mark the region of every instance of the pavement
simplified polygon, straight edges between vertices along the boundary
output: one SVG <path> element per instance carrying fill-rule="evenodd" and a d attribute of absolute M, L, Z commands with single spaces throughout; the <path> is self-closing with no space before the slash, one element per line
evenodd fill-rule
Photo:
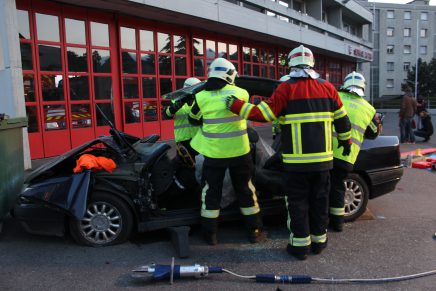
<path fill-rule="evenodd" d="M 329 233 L 329 246 L 321 255 L 310 255 L 306 261 L 298 261 L 288 255 L 285 250 L 288 235 L 283 218 L 273 217 L 267 220 L 268 241 L 258 244 L 247 243 L 240 223 L 220 223 L 219 242 L 218 246 L 208 246 L 202 241 L 199 228 L 194 226 L 190 232 L 191 256 L 186 259 L 176 259 L 176 263 L 187 264 L 197 263 L 212 266 L 222 266 L 235 272 L 246 275 L 262 273 L 289 274 L 304 274 L 322 278 L 374 278 L 398 276 L 428 271 L 436 269 L 436 240 L 432 237 L 436 230 L 436 172 L 407 168 L 395 191 L 370 201 L 368 207 L 373 215 L 346 225 L 343 233 Z M 64 238 L 36 236 L 25 233 L 17 221 L 11 219 L 5 222 L 3 232 L 0 236 L 0 290 L 134 290 L 153 289 L 170 290 L 288 290 L 292 289 L 305 290 L 435 290 L 436 276 L 427 277 L 409 281 L 381 284 L 317 284 L 304 285 L 258 284 L 225 274 L 212 274 L 205 278 L 180 280 L 171 285 L 167 282 L 154 283 L 131 278 L 130 270 L 137 266 L 152 263 L 169 264 L 175 254 L 166 231 L 156 231 L 137 235 L 130 241 L 121 245 L 101 248 L 82 247 L 75 244 L 69 236 Z M 384 124 L 384 135 L 399 134 L 397 115 L 387 113 Z M 427 143 L 401 144 L 401 152 L 425 148 L 436 147 L 436 140 L 431 140 Z M 266 135 L 270 128 L 259 129 Z"/>

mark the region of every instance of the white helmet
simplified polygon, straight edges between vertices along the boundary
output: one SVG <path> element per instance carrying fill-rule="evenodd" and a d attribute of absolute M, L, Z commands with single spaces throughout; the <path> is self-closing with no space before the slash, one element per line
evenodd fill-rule
<path fill-rule="evenodd" d="M 191 78 L 186 79 L 183 85 L 183 88 L 189 87 L 199 83 L 202 82 L 197 78 L 193 77 L 189 77 Z"/>
<path fill-rule="evenodd" d="M 289 75 L 286 75 L 282 76 L 279 80 L 280 82 L 284 82 L 289 80 L 290 78 L 290 76 Z"/>
<path fill-rule="evenodd" d="M 302 45 L 300 45 L 300 46 L 294 49 L 289 53 L 288 58 L 288 66 L 290 67 L 303 66 L 307 66 L 313 69 L 315 62 L 312 51 Z"/>
<path fill-rule="evenodd" d="M 365 79 L 363 75 L 354 71 L 353 72 L 347 75 L 344 79 L 344 83 L 343 87 L 346 88 L 348 88 L 352 86 L 358 87 L 363 90 L 365 90 L 366 83 Z"/>
<path fill-rule="evenodd" d="M 232 63 L 227 60 L 223 58 L 216 58 L 210 65 L 208 71 L 208 78 L 218 78 L 223 80 L 230 84 L 234 84 L 234 81 L 237 74 L 235 67 Z"/>

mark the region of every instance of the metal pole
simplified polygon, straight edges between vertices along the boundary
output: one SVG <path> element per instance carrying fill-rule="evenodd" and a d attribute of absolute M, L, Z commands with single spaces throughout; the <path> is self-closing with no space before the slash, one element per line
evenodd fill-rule
<path fill-rule="evenodd" d="M 415 99 L 417 98 L 418 82 L 418 68 L 419 50 L 419 19 L 417 19 L 416 36 L 416 59 L 415 76 L 415 95 L 414 93 Z"/>
<path fill-rule="evenodd" d="M 371 105 L 374 105 L 374 85 L 375 81 L 374 74 L 375 69 L 374 66 L 374 56 L 375 32 L 376 15 L 375 10 L 375 2 L 373 2 L 373 16 L 372 33 L 373 51 L 373 59 L 372 59 L 370 67 L 371 91 L 370 101 Z"/>

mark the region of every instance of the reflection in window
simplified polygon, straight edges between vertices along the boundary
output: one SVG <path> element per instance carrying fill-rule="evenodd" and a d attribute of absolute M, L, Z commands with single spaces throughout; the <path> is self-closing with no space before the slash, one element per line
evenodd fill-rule
<path fill-rule="evenodd" d="M 111 71 L 110 56 L 110 51 L 106 50 L 93 50 L 92 57 L 93 64 L 93 68 L 94 72 L 105 73 L 110 73 Z"/>
<path fill-rule="evenodd" d="M 140 30 L 140 49 L 143 51 L 154 51 L 154 42 L 153 33 L 152 31 Z"/>
<path fill-rule="evenodd" d="M 234 45 L 230 44 L 229 47 L 229 52 L 230 60 L 238 60 L 238 58 L 237 45 Z"/>
<path fill-rule="evenodd" d="M 97 46 L 109 47 L 109 39 L 108 24 L 97 23 L 95 22 L 91 22 L 91 31 L 92 45 Z"/>
<path fill-rule="evenodd" d="M 70 94 L 70 99 L 73 100 L 89 100 L 89 88 L 88 77 L 86 76 L 68 76 L 69 80 Z"/>
<path fill-rule="evenodd" d="M 139 102 L 126 102 L 125 104 L 124 102 L 125 121 L 127 123 L 139 123 L 140 121 L 140 113 Z"/>
<path fill-rule="evenodd" d="M 37 32 L 38 40 L 41 40 L 58 42 L 60 41 L 59 36 L 59 28 L 58 17 L 56 16 L 48 15 L 37 13 L 36 14 L 36 18 Z"/>
<path fill-rule="evenodd" d="M 176 79 L 176 90 L 179 89 L 183 88 L 183 87 L 185 80 L 186 79 Z"/>
<path fill-rule="evenodd" d="M 124 77 L 123 80 L 123 88 L 124 98 L 138 98 L 138 79 L 135 77 Z"/>
<path fill-rule="evenodd" d="M 206 41 L 206 57 L 209 58 L 216 58 L 215 45 L 215 41 L 207 40 Z"/>
<path fill-rule="evenodd" d="M 86 22 L 78 20 L 65 18 L 66 41 L 67 43 L 82 44 L 86 44 L 85 27 L 85 23 Z"/>
<path fill-rule="evenodd" d="M 248 61 L 252 60 L 250 58 L 250 48 L 248 47 L 243 47 L 243 59 L 244 61 Z"/>
<path fill-rule="evenodd" d="M 158 51 L 162 53 L 170 53 L 171 51 L 170 40 L 170 36 L 167 34 L 162 33 L 158 33 L 157 35 L 158 39 Z"/>
<path fill-rule="evenodd" d="M 112 100 L 112 78 L 110 77 L 103 77 L 97 76 L 99 77 L 94 77 L 94 88 L 95 98 L 98 100 Z"/>
<path fill-rule="evenodd" d="M 203 59 L 194 59 L 194 75 L 196 76 L 200 76 L 200 77 L 205 75 L 204 71 L 205 73 L 204 63 Z"/>
<path fill-rule="evenodd" d="M 195 38 L 193 40 L 193 44 L 194 56 L 203 56 L 204 54 L 203 43 L 203 39 L 199 39 Z"/>
<path fill-rule="evenodd" d="M 159 74 L 162 75 L 171 75 L 171 58 L 170 56 L 162 55 L 160 56 L 159 57 Z"/>
<path fill-rule="evenodd" d="M 275 68 L 273 67 L 269 67 L 269 69 L 270 73 L 269 78 L 274 79 L 276 79 L 275 72 Z"/>
<path fill-rule="evenodd" d="M 75 104 L 71 105 L 72 126 L 74 128 L 82 128 L 91 127 L 92 123 L 91 115 L 90 106 L 89 104 Z"/>
<path fill-rule="evenodd" d="M 186 38 L 181 36 L 174 35 L 173 37 L 174 53 L 177 54 L 186 54 Z"/>
<path fill-rule="evenodd" d="M 163 119 L 168 119 L 166 114 L 165 112 L 166 108 L 172 104 L 171 100 L 162 100 L 161 103 L 161 115 Z"/>
<path fill-rule="evenodd" d="M 186 57 L 175 57 L 175 74 L 179 76 L 182 76 L 187 75 L 186 61 Z"/>
<path fill-rule="evenodd" d="M 253 69 L 252 74 L 254 76 L 259 76 L 259 65 L 253 65 Z"/>
<path fill-rule="evenodd" d="M 20 43 L 21 58 L 22 64 L 22 69 L 25 70 L 32 70 L 33 68 L 32 55 L 31 44 L 27 43 Z"/>
<path fill-rule="evenodd" d="M 172 91 L 172 80 L 168 78 L 161 78 L 160 81 L 160 94 L 163 95 Z"/>
<path fill-rule="evenodd" d="M 44 108 L 45 126 L 45 130 L 49 131 L 52 130 L 57 130 L 66 129 L 65 106 L 63 105 L 45 105 Z"/>
<path fill-rule="evenodd" d="M 23 74 L 23 78 L 24 96 L 25 102 L 34 102 L 36 101 L 35 96 L 35 87 L 34 76 L 31 74 Z"/>
<path fill-rule="evenodd" d="M 157 121 L 158 119 L 157 105 L 156 101 L 145 101 L 143 102 L 144 118 L 144 122 L 146 122 Z"/>
<path fill-rule="evenodd" d="M 37 107 L 35 106 L 26 106 L 26 114 L 28 121 L 28 125 L 27 129 L 29 133 L 38 132 L 39 130 L 38 122 L 38 118 Z"/>
<path fill-rule="evenodd" d="M 142 74 L 155 74 L 155 55 L 153 54 L 142 54 L 141 56 Z"/>
<path fill-rule="evenodd" d="M 251 65 L 249 64 L 244 64 L 243 66 L 244 70 L 243 74 L 246 75 L 251 75 Z"/>
<path fill-rule="evenodd" d="M 137 62 L 136 53 L 126 52 L 122 52 L 122 63 L 123 73 L 133 74 L 137 73 Z"/>
<path fill-rule="evenodd" d="M 125 49 L 130 49 L 135 50 L 136 48 L 136 42 L 135 29 L 131 28 L 121 27 L 121 47 Z"/>
<path fill-rule="evenodd" d="M 86 72 L 88 71 L 87 64 L 87 53 L 85 48 L 78 48 L 68 47 L 67 49 L 68 67 L 68 71 L 73 72 Z"/>
<path fill-rule="evenodd" d="M 227 47 L 226 43 L 223 43 L 219 42 L 218 45 L 218 57 L 227 58 Z"/>
<path fill-rule="evenodd" d="M 114 123 L 114 116 L 113 112 L 112 103 L 100 103 L 96 104 L 96 116 L 97 126 L 107 126 L 108 124 L 103 117 L 97 108 L 97 106 L 101 109 L 107 118 L 113 123 Z"/>
<path fill-rule="evenodd" d="M 19 39 L 30 39 L 29 17 L 27 11 L 19 10 L 17 8 L 17 17 L 18 25 Z"/>
<path fill-rule="evenodd" d="M 39 50 L 40 68 L 41 71 L 61 71 L 62 69 L 61 58 L 61 51 L 59 46 L 39 45 L 38 46 Z"/>
<path fill-rule="evenodd" d="M 63 85 L 63 76 L 61 75 L 41 75 L 41 81 L 42 93 L 43 101 L 60 101 L 64 100 Z"/>
<path fill-rule="evenodd" d="M 156 79 L 154 78 L 143 78 L 142 80 L 143 98 L 156 98 Z"/>

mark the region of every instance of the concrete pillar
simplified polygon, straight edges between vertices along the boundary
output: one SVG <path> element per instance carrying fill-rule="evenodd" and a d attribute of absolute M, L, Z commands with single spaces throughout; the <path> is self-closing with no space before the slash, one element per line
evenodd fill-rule
<path fill-rule="evenodd" d="M 18 25 L 15 0 L 2 0 L 0 3 L 0 86 L 0 112 L 5 113 L 11 117 L 21 117 L 26 116 L 24 96 L 23 79 L 20 48 L 18 34 Z M 23 131 L 24 165 L 25 169 L 31 168 L 30 154 L 27 129 L 26 127 Z"/>

